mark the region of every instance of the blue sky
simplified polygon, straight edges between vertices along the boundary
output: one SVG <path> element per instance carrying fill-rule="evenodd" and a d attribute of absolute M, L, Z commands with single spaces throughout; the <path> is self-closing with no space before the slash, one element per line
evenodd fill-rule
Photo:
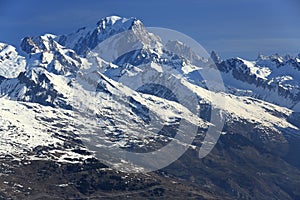
<path fill-rule="evenodd" d="M 78 1 L 80 0 L 66 1 L 59 0 L 45 1 L 36 0 L 18 1 L 0 0 L 0 41 L 16 45 L 20 44 L 21 37 L 39 35 L 46 33 L 60 34 L 72 32 L 83 26 L 95 24 L 101 18 L 110 15 L 117 15 L 127 17 L 133 16 L 139 18 L 146 26 L 170 28 L 181 32 L 193 38 L 206 48 L 207 51 L 215 50 L 223 57 L 234 57 L 238 56 L 250 59 L 256 58 L 258 53 L 270 54 L 277 52 L 283 54 L 288 53 L 294 55 L 300 53 L 300 1 L 296 0 L 180 0 L 153 0 L 149 1 L 137 0 L 92 0 Z"/>

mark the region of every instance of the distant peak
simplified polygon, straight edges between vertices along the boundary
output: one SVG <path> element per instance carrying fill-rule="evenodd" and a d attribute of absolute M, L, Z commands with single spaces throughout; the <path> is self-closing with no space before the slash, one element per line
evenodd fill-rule
<path fill-rule="evenodd" d="M 265 58 L 265 56 L 260 52 L 257 57 L 257 60 L 261 60 Z"/>
<path fill-rule="evenodd" d="M 57 46 L 57 45 L 54 40 L 57 36 L 56 36 L 52 34 L 45 34 L 45 35 L 33 37 L 26 37 L 22 39 L 21 46 L 22 51 L 23 51 L 28 54 L 33 53 L 37 53 L 46 51 L 50 51 L 53 47 Z"/>
<path fill-rule="evenodd" d="M 53 34 L 46 34 L 40 37 L 45 40 L 49 40 L 50 39 L 51 40 L 56 38 L 57 36 Z"/>
<path fill-rule="evenodd" d="M 118 23 L 123 24 L 128 22 L 129 20 L 132 23 L 138 19 L 132 17 L 130 18 L 126 18 L 118 16 L 109 16 L 104 18 L 102 18 L 99 22 L 98 20 L 97 26 L 102 28 L 104 29 L 109 26 L 112 26 Z"/>
<path fill-rule="evenodd" d="M 210 56 L 213 62 L 216 63 L 221 63 L 222 60 L 221 59 L 217 53 L 215 52 L 217 51 L 212 51 Z"/>
<path fill-rule="evenodd" d="M 262 53 L 258 53 L 260 54 L 258 55 L 257 60 L 264 60 L 277 59 L 281 59 L 284 58 L 277 53 L 270 55 L 266 56 L 268 55 L 263 55 Z"/>
<path fill-rule="evenodd" d="M 112 25 L 116 23 L 116 21 L 123 19 L 119 16 L 109 16 L 107 17 L 102 18 L 100 21 L 98 21 L 97 25 L 100 26 L 103 24 L 110 24 Z M 124 19 L 126 19 L 125 17 Z"/>
<path fill-rule="evenodd" d="M 107 21 L 111 21 L 110 22 L 114 23 L 118 20 L 122 19 L 126 19 L 127 18 L 123 18 L 119 16 L 114 15 L 112 16 L 105 17 L 106 22 Z"/>

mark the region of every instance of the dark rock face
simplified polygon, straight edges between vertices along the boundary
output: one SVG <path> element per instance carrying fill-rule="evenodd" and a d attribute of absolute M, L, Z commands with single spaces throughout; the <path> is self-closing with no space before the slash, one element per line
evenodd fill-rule
<path fill-rule="evenodd" d="M 24 52 L 28 54 L 33 53 L 35 53 L 42 50 L 46 49 L 46 47 L 41 37 L 31 38 L 33 37 L 26 37 L 22 40 L 21 44 L 21 48 Z"/>
<path fill-rule="evenodd" d="M 10 98 L 16 100 L 29 102 L 38 103 L 42 105 L 56 107 L 56 106 L 61 107 L 67 109 L 71 109 L 71 106 L 66 103 L 63 95 L 54 89 L 53 85 L 45 73 L 46 72 L 33 70 L 32 69 L 31 73 L 21 73 L 17 78 L 9 79 L 3 79 L 0 83 L 0 92 L 2 95 L 6 95 Z M 30 75 L 38 77 L 38 80 L 33 80 Z"/>
<path fill-rule="evenodd" d="M 137 91 L 145 94 L 149 94 L 157 96 L 168 100 L 178 102 L 178 100 L 175 94 L 169 89 L 162 85 L 156 84 L 145 84 L 137 89 Z"/>

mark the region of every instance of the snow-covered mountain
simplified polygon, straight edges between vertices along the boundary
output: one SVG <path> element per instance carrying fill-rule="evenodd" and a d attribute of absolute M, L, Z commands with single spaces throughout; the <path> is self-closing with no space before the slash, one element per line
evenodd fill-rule
<path fill-rule="evenodd" d="M 2 43 L 0 43 L 0 67 L 1 65 L 0 72 L 0 76 L 3 76 L 7 78 L 12 78 L 18 76 L 19 73 L 25 71 L 25 69 L 26 61 L 24 57 L 20 56 L 14 47 L 10 45 Z"/>
<path fill-rule="evenodd" d="M 299 88 L 300 78 L 300 61 L 299 56 L 296 57 L 275 55 L 267 56 L 260 55 L 255 61 L 250 61 L 240 58 L 234 58 L 222 61 L 223 60 L 217 60 L 216 62 L 219 69 L 223 72 L 222 76 L 226 86 L 227 86 L 228 92 L 238 95 L 252 96 L 284 107 L 292 108 L 300 101 L 300 92 Z"/>
<path fill-rule="evenodd" d="M 200 167 L 199 151 L 209 153 L 217 142 L 212 154 L 220 159 L 224 154 L 229 161 L 238 162 L 249 159 L 250 163 L 245 162 L 245 168 L 252 170 L 252 163 L 257 164 L 262 161 L 253 154 L 266 154 L 272 159 L 276 160 L 277 166 L 284 166 L 286 170 L 294 170 L 294 165 L 299 171 L 300 164 L 295 158 L 295 152 L 299 152 L 300 130 L 299 114 L 292 109 L 300 100 L 299 82 L 300 57 L 293 58 L 288 56 L 261 56 L 255 61 L 249 61 L 239 58 L 223 60 L 214 52 L 207 58 L 198 55 L 187 45 L 180 41 L 171 40 L 164 44 L 160 37 L 148 31 L 139 19 L 113 16 L 101 19 L 95 26 L 85 27 L 73 33 L 58 36 L 47 34 L 42 36 L 26 37 L 22 40 L 21 47 L 26 56 L 19 56 L 14 47 L 0 43 L 0 144 L 0 156 L 4 158 L 9 157 L 16 160 L 49 160 L 60 163 L 82 163 L 89 159 L 98 159 L 108 165 L 127 171 L 133 170 L 142 171 L 148 167 L 152 169 L 161 164 L 165 167 L 169 165 L 161 158 L 149 163 L 145 157 L 138 160 L 127 159 L 112 152 L 116 149 L 140 153 L 156 151 L 173 142 L 178 148 L 188 152 L 188 158 L 194 158 L 193 163 Z M 225 87 L 224 91 L 210 88 L 210 80 L 200 74 L 215 74 L 219 72 Z M 233 197 L 240 195 L 249 195 L 248 191 L 241 190 L 233 177 L 234 183 L 221 191 Z M 214 178 L 208 178 L 206 187 L 220 188 L 220 183 Z M 273 169 L 271 163 L 264 163 L 260 173 L 270 173 L 265 166 Z M 180 156 L 169 153 L 168 157 L 175 162 Z M 293 197 L 295 189 L 291 189 L 287 196 L 282 192 L 282 197 Z M 259 183 L 267 183 L 270 179 L 259 177 Z M 178 165 L 185 168 L 188 164 L 181 160 Z M 223 162 L 214 160 L 217 166 L 223 166 Z M 232 156 L 231 151 L 236 151 L 237 157 Z M 186 172 L 190 177 L 198 175 Z M 244 149 L 245 155 L 238 150 Z M 202 169 L 207 169 L 209 164 Z M 260 191 L 258 196 L 264 192 Z"/>
<path fill-rule="evenodd" d="M 84 56 L 90 51 L 96 48 L 100 43 L 109 38 L 122 32 L 129 30 L 139 35 L 145 40 L 153 40 L 157 39 L 155 36 L 149 33 L 145 30 L 144 26 L 141 21 L 135 18 L 122 18 L 118 16 L 107 17 L 102 19 L 97 23 L 95 27 L 93 26 L 80 28 L 76 32 L 69 34 L 59 36 L 56 40 L 61 44 L 66 47 L 74 50 L 78 54 Z"/>

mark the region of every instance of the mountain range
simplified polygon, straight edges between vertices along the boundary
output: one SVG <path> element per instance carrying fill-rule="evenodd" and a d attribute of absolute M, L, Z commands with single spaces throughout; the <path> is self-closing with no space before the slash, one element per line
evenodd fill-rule
<path fill-rule="evenodd" d="M 67 199 L 104 198 L 108 199 L 121 198 L 158 198 L 168 199 L 173 197 L 199 199 L 300 199 L 300 161 L 298 157 L 300 150 L 300 123 L 299 119 L 300 81 L 300 56 L 261 55 L 253 62 L 238 57 L 222 60 L 214 51 L 207 57 L 197 54 L 192 47 L 179 40 L 169 40 L 164 42 L 163 38 L 147 29 L 140 20 L 133 18 L 123 18 L 116 15 L 101 19 L 95 26 L 83 27 L 72 33 L 63 35 L 46 34 L 41 36 L 24 37 L 20 45 L 22 52 L 17 52 L 16 48 L 8 44 L 0 43 L 0 161 L 1 165 L 0 186 L 0 199 L 47 199 L 60 198 Z"/>

